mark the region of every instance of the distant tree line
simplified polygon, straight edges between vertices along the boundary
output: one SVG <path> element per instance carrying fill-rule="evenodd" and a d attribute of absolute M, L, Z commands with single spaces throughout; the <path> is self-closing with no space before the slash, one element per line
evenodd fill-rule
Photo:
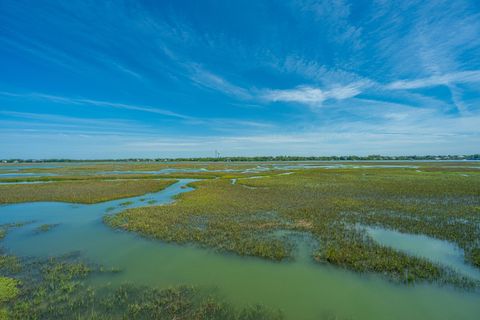
<path fill-rule="evenodd" d="M 167 159 L 170 161 L 241 161 L 318 161 L 377 161 L 381 160 L 390 161 L 402 161 L 409 160 L 413 161 L 418 160 L 480 160 L 480 154 L 476 154 L 472 155 L 441 155 L 437 156 L 433 155 L 419 156 L 415 155 L 409 156 L 384 156 L 380 155 L 358 156 L 353 155 L 349 156 L 267 156 L 245 157 L 215 157 L 193 158 L 185 158 Z"/>
<path fill-rule="evenodd" d="M 52 162 L 76 162 L 80 161 L 85 162 L 163 162 L 171 161 L 184 162 L 226 162 L 230 161 L 235 162 L 255 162 L 278 161 L 407 161 L 444 160 L 480 160 L 480 154 L 474 154 L 470 155 L 428 155 L 420 156 L 416 155 L 406 156 L 385 156 L 379 155 L 357 156 L 353 155 L 347 156 L 258 156 L 250 157 L 246 156 L 242 157 L 202 157 L 180 158 L 140 158 L 118 159 L 99 159 L 93 160 L 71 159 L 44 159 L 40 160 L 32 159 L 5 159 L 0 161 L 4 163 L 29 163 Z"/>

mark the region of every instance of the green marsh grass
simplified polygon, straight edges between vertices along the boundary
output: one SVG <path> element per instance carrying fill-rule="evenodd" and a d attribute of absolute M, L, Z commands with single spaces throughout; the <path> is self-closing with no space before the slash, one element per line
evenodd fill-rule
<path fill-rule="evenodd" d="M 13 299 L 17 297 L 19 293 L 18 284 L 19 286 L 19 281 L 11 278 L 0 276 L 0 305 Z"/>
<path fill-rule="evenodd" d="M 44 184 L 30 184 L 0 185 L 0 203 L 32 202 L 33 201 L 56 201 L 80 203 L 94 203 L 123 198 L 136 196 L 162 190 L 175 182 L 175 180 L 151 180 L 147 179 L 145 180 L 95 181 L 77 181 L 59 182 Z"/>
<path fill-rule="evenodd" d="M 175 204 L 131 209 L 113 216 L 108 216 L 104 219 L 109 225 L 166 241 L 181 243 L 194 243 L 224 251 L 276 260 L 292 258 L 292 243 L 271 235 L 277 230 L 291 230 L 311 233 L 321 245 L 312 254 L 312 258 L 320 263 L 327 263 L 360 272 L 372 272 L 386 275 L 392 280 L 408 283 L 420 281 L 440 281 L 462 286 L 472 286 L 471 282 L 436 264 L 377 244 L 362 231 L 353 226 L 360 224 L 385 227 L 408 233 L 423 234 L 455 243 L 465 250 L 467 263 L 478 264 L 479 239 L 480 177 L 474 169 L 461 166 L 461 170 L 470 170 L 472 177 L 461 176 L 450 166 L 453 171 L 433 171 L 420 172 L 407 168 L 356 168 L 295 170 L 295 174 L 287 175 L 269 174 L 260 179 L 238 178 L 236 185 L 226 178 L 192 183 L 196 190 L 179 196 Z M 430 164 L 418 163 L 419 169 L 430 168 Z"/>

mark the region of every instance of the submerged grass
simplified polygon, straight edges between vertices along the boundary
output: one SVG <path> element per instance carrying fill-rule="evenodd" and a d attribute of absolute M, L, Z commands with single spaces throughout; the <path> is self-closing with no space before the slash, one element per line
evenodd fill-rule
<path fill-rule="evenodd" d="M 312 254 L 316 261 L 336 265 L 356 271 L 382 273 L 394 280 L 409 283 L 420 281 L 441 281 L 463 286 L 473 285 L 471 281 L 467 280 L 440 266 L 426 260 L 413 257 L 375 243 L 365 232 L 354 227 L 359 224 L 382 226 L 405 232 L 424 234 L 456 243 L 465 250 L 467 261 L 478 266 L 480 242 L 480 175 L 473 171 L 468 178 L 460 175 L 451 166 L 449 171 L 416 172 L 417 168 L 355 168 L 295 170 L 295 174 L 285 175 L 272 174 L 259 179 L 238 178 L 235 185 L 227 178 L 192 183 L 196 190 L 179 196 L 176 204 L 131 209 L 104 219 L 111 226 L 132 231 L 163 240 L 181 243 L 191 242 L 240 254 L 279 260 L 291 257 L 292 244 L 287 240 L 273 236 L 277 230 L 290 230 L 308 232 L 320 241 L 320 247 Z M 425 164 L 417 164 L 421 170 Z"/>
<path fill-rule="evenodd" d="M 226 302 L 219 294 L 208 289 L 189 286 L 182 286 L 167 288 L 157 288 L 125 284 L 118 287 L 90 285 L 88 280 L 96 274 L 107 272 L 113 274 L 122 270 L 90 264 L 84 261 L 77 252 L 63 256 L 46 258 L 21 258 L 5 255 L 0 255 L 0 319 L 24 320 L 79 319 L 136 319 L 140 320 L 163 319 L 221 320 L 225 319 L 240 320 L 280 320 L 284 318 L 280 311 L 271 310 L 259 305 L 237 308 Z M 0 225 L 5 235 L 10 228 L 23 226 L 25 223 Z"/>
<path fill-rule="evenodd" d="M 44 184 L 28 184 L 6 185 L 0 185 L 0 203 L 9 203 L 39 201 L 58 201 L 80 203 L 94 203 L 123 198 L 137 196 L 147 193 L 160 191 L 175 182 L 175 180 L 131 180 L 109 181 L 77 181 L 59 182 Z"/>
<path fill-rule="evenodd" d="M 43 224 L 41 225 L 40 225 L 34 229 L 34 233 L 44 233 L 49 231 L 54 228 L 58 226 L 60 224 Z"/>
<path fill-rule="evenodd" d="M 258 305 L 238 309 L 227 303 L 219 296 L 204 289 L 188 286 L 183 286 L 168 288 L 155 288 L 125 284 L 118 287 L 105 286 L 95 287 L 89 285 L 87 281 L 89 277 L 96 273 L 103 272 L 104 268 L 90 265 L 84 262 L 76 255 L 55 258 L 27 260 L 23 261 L 23 272 L 14 276 L 19 279 L 0 277 L 0 319 L 16 319 L 20 320 L 39 319 L 135 319 L 143 320 L 152 319 L 199 319 L 212 320 L 216 319 L 251 320 L 259 319 L 272 320 L 279 320 L 284 318 L 279 311 L 273 311 Z"/>

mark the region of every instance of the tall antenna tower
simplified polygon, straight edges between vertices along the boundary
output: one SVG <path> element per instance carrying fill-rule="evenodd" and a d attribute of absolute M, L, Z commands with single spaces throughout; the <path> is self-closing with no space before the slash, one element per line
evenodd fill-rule
<path fill-rule="evenodd" d="M 215 151 L 215 156 L 216 158 L 220 158 L 220 154 L 216 149 Z"/>

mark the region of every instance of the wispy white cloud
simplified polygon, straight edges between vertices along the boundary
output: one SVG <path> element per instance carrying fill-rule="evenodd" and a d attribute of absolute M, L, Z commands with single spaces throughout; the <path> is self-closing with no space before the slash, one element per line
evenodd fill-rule
<path fill-rule="evenodd" d="M 262 96 L 265 100 L 275 102 L 279 101 L 292 102 L 296 102 L 308 104 L 320 104 L 327 99 L 326 94 L 322 89 L 317 88 L 305 86 L 301 86 L 293 89 L 277 90 L 265 90 Z"/>
<path fill-rule="evenodd" d="M 40 121 L 52 124 L 53 123 L 57 124 L 59 123 L 64 124 L 66 123 L 79 125 L 84 126 L 91 126 L 95 127 L 97 126 L 105 128 L 106 127 L 116 126 L 119 127 L 125 127 L 133 125 L 139 125 L 135 121 L 122 119 L 114 119 L 92 118 L 84 118 L 68 116 L 54 114 L 36 113 L 22 112 L 10 111 L 6 111 L 0 110 L 0 115 L 4 115 L 10 117 L 27 119 Z"/>
<path fill-rule="evenodd" d="M 338 85 L 346 85 L 353 82 L 366 81 L 371 81 L 362 76 L 353 72 L 344 70 L 337 67 L 336 68 L 328 67 L 316 60 L 308 59 L 299 55 L 294 55 L 290 54 L 283 59 L 276 58 L 268 60 L 271 66 L 282 73 L 297 75 L 304 77 L 307 80 L 327 86 Z"/>
<path fill-rule="evenodd" d="M 379 2 L 374 19 L 376 28 L 372 34 L 371 42 L 377 49 L 375 53 L 375 60 L 383 62 L 378 70 L 393 81 L 386 88 L 394 90 L 405 90 L 443 85 L 449 89 L 452 97 L 451 104 L 461 113 L 468 111 L 469 105 L 459 87 L 453 84 L 457 83 L 478 82 L 478 71 L 463 71 L 467 69 L 478 69 L 479 58 L 477 53 L 480 48 L 480 14 L 471 1 L 455 1 L 442 0 L 438 1 L 406 1 L 399 3 L 388 1 Z M 394 81 L 405 77 L 410 80 Z"/>
<path fill-rule="evenodd" d="M 162 129 L 129 119 L 78 117 L 55 114 L 8 111 L 0 111 L 0 125 L 2 134 L 10 133 L 33 132 L 40 134 L 54 133 L 84 135 L 88 135 L 94 137 L 109 135 L 123 135 L 136 136 L 150 134 L 160 134 Z"/>
<path fill-rule="evenodd" d="M 257 130 L 270 129 L 276 127 L 268 121 L 259 121 L 248 119 L 223 118 L 217 117 L 203 118 L 186 115 L 164 109 L 155 108 L 150 106 L 113 102 L 84 98 L 75 98 L 48 94 L 40 93 L 19 93 L 0 91 L 0 96 L 27 99 L 34 99 L 67 105 L 88 106 L 95 106 L 118 109 L 122 109 L 162 115 L 176 119 L 180 121 L 177 125 L 199 126 L 203 127 L 208 124 L 210 130 L 217 131 L 236 131 L 245 129 L 252 130 Z M 53 115 L 38 114 L 8 111 L 0 111 L 0 114 L 33 119 L 42 120 L 48 122 L 76 122 L 79 124 L 86 124 L 97 123 L 94 119 L 83 120 L 80 118 L 75 118 Z M 99 120 L 98 124 L 107 124 L 103 121 Z M 115 119 L 116 123 L 121 119 Z"/>
<path fill-rule="evenodd" d="M 389 121 L 381 124 L 349 123 L 345 126 L 329 126 L 307 132 L 252 134 L 225 136 L 203 136 L 132 134 L 117 132 L 110 134 L 103 134 L 93 131 L 81 133 L 71 132 L 63 134 L 53 131 L 21 131 L 1 132 L 5 138 L 0 141 L 0 158 L 7 156 L 4 150 L 9 150 L 8 157 L 33 157 L 37 158 L 57 156 L 62 156 L 62 152 L 45 147 L 50 143 L 65 146 L 69 157 L 94 158 L 110 158 L 113 153 L 117 157 L 129 157 L 141 155 L 148 157 L 170 157 L 195 155 L 200 156 L 211 156 L 216 149 L 226 156 L 237 155 L 280 155 L 284 154 L 323 155 L 356 154 L 363 155 L 372 153 L 393 154 L 464 154 L 477 152 L 472 148 L 480 143 L 480 132 L 477 128 L 480 120 L 477 116 L 473 117 L 440 119 L 436 118 L 411 122 L 399 117 L 393 122 Z M 73 143 L 77 146 L 74 150 L 67 147 Z M 18 145 L 28 145 L 32 148 L 19 148 Z M 15 145 L 8 142 L 15 141 Z"/>
<path fill-rule="evenodd" d="M 396 90 L 413 89 L 429 87 L 441 85 L 448 85 L 458 83 L 471 83 L 480 82 L 480 70 L 474 70 L 472 71 L 464 71 L 444 74 L 442 75 L 435 75 L 430 77 L 411 80 L 404 80 L 396 81 L 387 85 L 386 88 L 389 89 Z"/>
<path fill-rule="evenodd" d="M 75 98 L 60 96 L 46 94 L 40 93 L 29 93 L 23 94 L 8 92 L 0 92 L 0 96 L 1 95 L 12 97 L 18 97 L 38 99 L 48 101 L 55 103 L 59 103 L 77 105 L 89 105 L 114 108 L 121 109 L 138 111 L 150 113 L 158 114 L 171 117 L 183 119 L 194 119 L 192 117 L 174 112 L 169 110 L 157 108 L 149 106 L 138 105 L 113 102 L 97 100 L 82 98 Z"/>
<path fill-rule="evenodd" d="M 330 40 L 340 44 L 348 43 L 348 48 L 358 48 L 362 46 L 361 40 L 362 28 L 353 24 L 349 18 L 352 11 L 350 1 L 339 0 L 335 1 L 321 0 L 298 0 L 293 2 L 294 8 L 312 18 L 317 23 L 317 27 L 321 27 L 323 31 L 331 36 Z"/>
<path fill-rule="evenodd" d="M 317 87 L 305 86 L 300 86 L 293 89 L 277 90 L 264 90 L 260 97 L 266 101 L 279 102 L 292 102 L 316 106 L 320 106 L 324 102 L 331 99 L 336 100 L 345 100 L 356 96 L 360 94 L 364 88 L 370 85 L 364 82 L 358 82 L 343 86 L 339 86 L 328 89 L 325 90 Z"/>
<path fill-rule="evenodd" d="M 370 45 L 377 50 L 371 52 L 375 59 L 382 62 L 379 71 L 389 76 L 404 77 L 416 74 L 425 77 L 433 75 L 454 72 L 466 68 L 464 57 L 468 52 L 479 48 L 480 42 L 480 14 L 471 1 L 450 1 L 446 0 L 432 1 L 414 1 L 401 2 L 383 1 L 378 1 L 372 19 L 373 24 L 369 25 L 370 29 Z"/>
<path fill-rule="evenodd" d="M 467 109 L 464 103 L 461 99 L 461 94 L 455 85 L 465 83 L 480 83 L 480 70 L 466 71 L 454 72 L 422 78 L 395 81 L 384 85 L 367 80 L 359 81 L 344 85 L 334 85 L 326 89 L 321 87 L 304 85 L 296 87 L 292 89 L 267 89 L 260 91 L 259 97 L 265 101 L 278 102 L 291 102 L 304 104 L 312 106 L 321 106 L 324 101 L 331 100 L 335 100 L 339 101 L 353 98 L 372 89 L 376 92 L 388 96 L 388 91 L 398 91 L 432 87 L 442 85 L 447 86 L 452 93 L 452 98 L 455 105 L 463 110 Z M 421 97 L 417 96 L 415 100 L 429 100 L 428 97 Z"/>
<path fill-rule="evenodd" d="M 42 43 L 40 43 L 17 34 L 15 40 L 0 35 L 0 45 L 7 50 L 11 50 L 14 52 L 19 52 L 33 56 L 42 60 L 64 68 L 70 72 L 79 73 L 83 72 L 85 66 L 84 62 L 74 58 L 61 50 L 55 49 Z"/>
<path fill-rule="evenodd" d="M 357 11 L 355 1 L 294 0 L 280 4 L 274 15 L 264 5 L 254 6 L 259 21 L 220 23 L 215 19 L 192 21 L 190 13 L 172 3 L 167 10 L 157 10 L 139 3 L 98 4 L 93 12 L 89 3 L 54 2 L 35 7 L 27 1 L 11 1 L 5 8 L 0 46 L 8 55 L 32 65 L 32 71 L 21 70 L 29 81 L 5 81 L 14 92 L 16 85 L 27 88 L 44 79 L 38 70 L 51 69 L 49 88 L 55 88 L 56 81 L 65 81 L 65 86 L 57 86 L 54 92 L 59 94 L 2 92 L 2 106 L 16 111 L 32 110 L 30 101 L 13 98 L 33 99 L 50 112 L 60 111 L 64 114 L 85 110 L 84 118 L 29 113 L 3 114 L 0 120 L 1 145 L 8 143 L 8 135 L 24 135 L 24 140 L 11 139 L 16 145 L 47 146 L 61 140 L 66 147 L 55 150 L 71 149 L 71 139 L 77 139 L 88 151 L 93 145 L 116 155 L 152 154 L 159 152 L 202 155 L 203 150 L 223 149 L 222 153 L 294 153 L 309 154 L 380 152 L 467 152 L 478 144 L 478 96 L 475 89 L 480 81 L 480 15 L 472 1 L 378 1 Z M 151 102 L 144 105 L 130 99 L 122 101 L 117 93 L 118 87 L 127 90 L 130 97 L 142 95 Z M 106 113 L 113 117 L 127 117 L 138 120 L 140 127 L 118 119 L 101 119 Z M 446 85 L 452 95 L 426 90 L 412 90 Z M 72 88 L 83 88 L 74 94 L 60 92 L 64 87 Z M 95 99 L 97 90 L 104 90 L 104 100 Z M 13 144 L 1 149 L 24 152 Z M 273 108 L 270 102 L 286 102 L 282 108 Z M 288 105 L 300 104 L 308 107 L 301 111 Z M 166 108 L 156 107 L 155 101 L 166 101 Z M 212 92 L 226 95 L 220 99 Z M 26 132 L 35 132 L 36 136 L 27 136 Z M 82 107 L 67 110 L 69 105 Z M 37 86 L 26 90 L 42 90 Z"/>
<path fill-rule="evenodd" d="M 248 99 L 252 97 L 249 91 L 239 86 L 235 85 L 228 81 L 224 78 L 207 70 L 203 67 L 197 64 L 189 64 L 188 66 L 190 70 L 190 79 L 196 84 L 200 86 L 215 90 L 223 93 L 227 95 L 233 96 L 242 99 Z"/>

